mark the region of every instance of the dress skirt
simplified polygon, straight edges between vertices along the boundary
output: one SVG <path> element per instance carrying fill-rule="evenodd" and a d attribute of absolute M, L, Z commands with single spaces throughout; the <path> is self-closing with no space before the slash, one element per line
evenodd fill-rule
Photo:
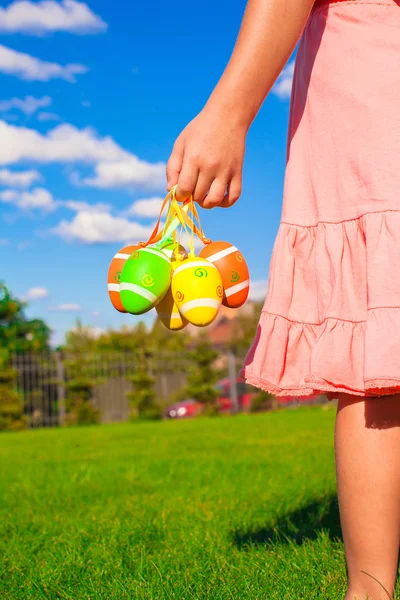
<path fill-rule="evenodd" d="M 292 92 L 284 197 L 281 222 L 270 265 L 268 291 L 256 334 L 241 374 L 249 383 L 276 395 L 304 397 L 326 392 L 331 398 L 345 393 L 361 397 L 400 393 L 400 0 L 349 0 L 330 3 L 321 1 L 314 6 L 298 48 Z"/>

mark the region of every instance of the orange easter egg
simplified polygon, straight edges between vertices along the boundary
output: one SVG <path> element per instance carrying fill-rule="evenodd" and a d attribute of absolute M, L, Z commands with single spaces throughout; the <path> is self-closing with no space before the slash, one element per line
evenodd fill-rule
<path fill-rule="evenodd" d="M 127 312 L 123 306 L 120 297 L 120 279 L 121 273 L 126 261 L 138 248 L 138 246 L 131 245 L 123 248 L 114 256 L 110 264 L 108 275 L 108 291 L 111 302 L 116 310 L 122 313 L 126 313 Z"/>
<path fill-rule="evenodd" d="M 240 251 L 233 245 L 227 242 L 221 241 L 216 242 L 212 242 L 204 247 L 200 252 L 199 256 L 206 259 L 215 265 L 220 273 L 222 280 L 224 291 L 224 295 L 222 304 L 230 308 L 237 308 L 243 305 L 248 298 L 250 282 L 248 267 Z"/>

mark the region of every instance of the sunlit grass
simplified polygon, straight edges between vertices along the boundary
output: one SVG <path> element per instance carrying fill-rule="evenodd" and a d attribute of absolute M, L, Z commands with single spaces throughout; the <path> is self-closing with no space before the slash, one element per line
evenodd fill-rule
<path fill-rule="evenodd" d="M 242 599 L 342 599 L 345 592 L 345 569 L 335 493 L 333 450 L 332 446 L 334 410 L 317 407 L 260 415 L 177 422 L 130 424 L 61 430 L 46 430 L 0 435 L 0 597 L 18 600 L 42 598 L 79 600 L 144 599 L 205 599 L 209 600 Z"/>

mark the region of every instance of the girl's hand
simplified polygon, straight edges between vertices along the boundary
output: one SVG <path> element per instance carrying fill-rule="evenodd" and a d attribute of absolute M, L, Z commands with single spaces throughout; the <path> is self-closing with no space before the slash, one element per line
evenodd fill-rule
<path fill-rule="evenodd" d="M 232 206 L 240 197 L 242 184 L 242 171 L 244 156 L 247 127 L 237 123 L 235 119 L 225 115 L 219 110 L 206 106 L 204 110 L 186 127 L 177 139 L 167 165 L 167 186 L 168 190 L 177 185 L 176 196 L 179 201 L 183 201 L 192 195 L 195 201 L 204 208 L 212 208 L 217 206 L 226 207 Z"/>
<path fill-rule="evenodd" d="M 246 133 L 261 105 L 293 51 L 311 12 L 315 0 L 248 0 L 240 32 L 230 60 L 221 78 L 202 112 L 186 127 L 177 140 L 167 166 L 168 191 L 177 184 L 177 200 L 184 200 L 191 195 L 204 209 L 216 206 L 232 206 L 240 196 Z"/>

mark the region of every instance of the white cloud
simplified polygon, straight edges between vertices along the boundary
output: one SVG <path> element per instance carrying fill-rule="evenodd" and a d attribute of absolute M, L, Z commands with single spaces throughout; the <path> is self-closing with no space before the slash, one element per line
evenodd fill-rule
<path fill-rule="evenodd" d="M 101 212 L 97 212 L 81 211 L 70 221 L 63 220 L 50 232 L 56 235 L 67 241 L 76 241 L 89 244 L 115 242 L 119 242 L 136 243 L 140 241 L 146 241 L 149 237 L 153 228 L 145 226 L 120 217 L 115 217 L 107 213 Z"/>
<path fill-rule="evenodd" d="M 264 300 L 267 292 L 268 280 L 254 280 L 254 281 L 250 279 L 250 286 L 249 297 L 251 300 L 258 301 Z"/>
<path fill-rule="evenodd" d="M 38 113 L 37 118 L 38 120 L 42 122 L 55 121 L 60 121 L 61 117 L 55 113 L 42 111 Z"/>
<path fill-rule="evenodd" d="M 294 71 L 294 67 L 295 63 L 293 61 L 286 66 L 279 77 L 272 89 L 273 93 L 282 99 L 289 99 L 291 95 Z"/>
<path fill-rule="evenodd" d="M 49 296 L 49 292 L 46 288 L 42 287 L 32 287 L 34 288 L 30 288 L 24 296 L 24 299 L 28 301 L 32 301 L 39 300 L 46 298 Z"/>
<path fill-rule="evenodd" d="M 95 177 L 88 177 L 82 182 L 92 186 L 104 188 L 140 186 L 155 189 L 159 189 L 165 186 L 165 165 L 161 163 L 150 163 L 142 160 L 122 148 L 110 136 L 100 137 L 91 127 L 80 130 L 69 124 L 61 124 L 44 134 L 32 129 L 24 127 L 18 127 L 0 120 L 0 164 L 13 164 L 24 161 L 31 161 L 43 163 L 61 162 L 72 163 L 86 163 L 95 165 Z"/>
<path fill-rule="evenodd" d="M 89 334 L 93 339 L 97 339 L 106 333 L 106 331 L 104 328 L 100 327 L 89 326 L 87 329 Z"/>
<path fill-rule="evenodd" d="M 42 178 L 39 172 L 35 170 L 22 171 L 18 172 L 5 169 L 0 169 L 0 185 L 17 187 L 24 188 L 30 187 L 34 182 L 42 179 Z"/>
<path fill-rule="evenodd" d="M 11 189 L 7 189 L 1 192 L 0 193 L 0 202 L 11 204 L 25 210 L 39 209 L 47 212 L 52 211 L 56 208 L 57 205 L 51 193 L 47 190 L 43 188 L 36 188 L 31 191 L 23 191 L 23 192 Z"/>
<path fill-rule="evenodd" d="M 84 183 L 93 187 L 106 188 L 131 187 L 129 186 L 139 185 L 144 187 L 159 188 L 163 186 L 165 181 L 165 164 L 160 162 L 153 164 L 139 159 L 131 155 L 128 159 L 115 162 L 101 162 L 95 166 L 95 178 L 90 177 L 83 180 Z"/>
<path fill-rule="evenodd" d="M 75 326 L 74 325 L 71 329 L 72 332 L 78 332 L 78 331 L 85 334 L 93 339 L 97 339 L 107 331 L 103 328 L 102 327 L 86 326 L 80 326 L 79 329 Z"/>
<path fill-rule="evenodd" d="M 80 305 L 79 305 L 75 303 L 65 303 L 55 306 L 49 306 L 48 309 L 50 311 L 68 311 L 73 312 L 80 311 L 81 309 Z"/>
<path fill-rule="evenodd" d="M 150 197 L 152 198 L 142 199 L 137 200 L 123 213 L 127 216 L 132 216 L 132 215 L 150 218 L 158 217 L 159 215 L 163 199 L 162 197 Z"/>
<path fill-rule="evenodd" d="M 87 100 L 82 100 L 81 105 L 86 108 L 90 108 L 91 106 L 91 102 Z"/>
<path fill-rule="evenodd" d="M 0 238 L 0 247 L 3 246 L 9 245 L 9 240 L 4 238 Z"/>
<path fill-rule="evenodd" d="M 0 138 L 2 142 L 0 146 L 0 164 L 11 164 L 24 161 L 31 161 L 43 163 L 64 162 L 70 163 L 75 162 L 96 163 L 100 161 L 116 161 L 125 159 L 131 155 L 122 149 L 111 137 L 99 137 L 93 129 L 89 128 L 80 130 L 70 124 L 61 124 L 44 134 L 29 128 L 12 125 L 0 120 Z"/>
<path fill-rule="evenodd" d="M 56 200 L 50 192 L 43 188 L 36 188 L 31 191 L 18 191 L 14 189 L 6 189 L 0 192 L 0 202 L 11 204 L 25 210 L 39 209 L 45 211 L 52 211 L 60 207 L 63 207 L 77 213 L 83 212 L 92 213 L 110 213 L 112 209 L 112 205 L 104 203 L 98 203 L 90 204 L 84 201 L 66 200 Z"/>
<path fill-rule="evenodd" d="M 18 52 L 3 45 L 0 45 L 0 72 L 17 77 L 24 80 L 33 81 L 48 81 L 51 79 L 62 79 L 72 83 L 76 81 L 75 75 L 86 73 L 88 69 L 84 65 L 78 64 L 68 64 L 63 66 L 56 63 L 48 62 L 42 60 L 25 53 Z"/>
<path fill-rule="evenodd" d="M 112 205 L 103 203 L 90 204 L 82 201 L 68 200 L 66 201 L 61 201 L 60 204 L 66 208 L 75 212 L 83 212 L 81 211 L 100 213 L 109 213 L 112 209 Z"/>
<path fill-rule="evenodd" d="M 14 97 L 8 100 L 0 101 L 0 112 L 6 112 L 12 109 L 17 109 L 21 111 L 27 115 L 31 115 L 36 112 L 40 108 L 44 108 L 50 106 L 52 103 L 52 98 L 48 96 L 45 96 L 41 98 L 36 98 L 32 96 L 27 96 L 23 99 Z"/>
<path fill-rule="evenodd" d="M 58 2 L 51 0 L 44 0 L 37 2 L 33 2 L 26 0 L 17 0 L 5 8 L 0 8 L 0 31 L 13 33 L 20 32 L 37 35 L 49 32 L 64 31 L 80 34 L 98 33 L 107 30 L 107 24 L 98 16 L 93 13 L 86 4 L 72 0 L 62 0 Z"/>

